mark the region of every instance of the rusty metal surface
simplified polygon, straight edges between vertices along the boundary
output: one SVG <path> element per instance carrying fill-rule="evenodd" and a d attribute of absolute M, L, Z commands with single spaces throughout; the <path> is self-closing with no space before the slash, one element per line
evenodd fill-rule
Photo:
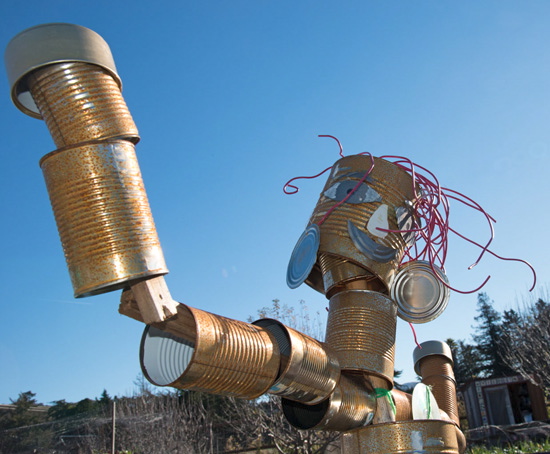
<path fill-rule="evenodd" d="M 396 409 L 395 420 L 399 421 L 413 420 L 412 411 L 412 395 L 404 392 L 395 388 L 390 391 L 394 400 Z"/>
<path fill-rule="evenodd" d="M 118 86 L 122 87 L 109 46 L 101 36 L 88 28 L 73 24 L 63 23 L 48 23 L 32 27 L 22 31 L 9 42 L 5 52 L 5 60 L 12 100 L 21 111 L 35 118 L 41 118 L 39 110 L 29 92 L 27 81 L 27 75 L 37 69 L 53 64 L 65 62 L 87 62 L 103 68 L 115 79 Z"/>
<path fill-rule="evenodd" d="M 340 369 L 336 355 L 327 345 L 284 325 L 277 320 L 269 319 L 261 319 L 252 324 L 263 327 L 272 333 L 277 341 L 281 355 L 281 369 L 276 381 L 268 392 L 291 400 L 309 404 L 318 403 L 327 398 L 333 391 L 339 379 Z"/>
<path fill-rule="evenodd" d="M 347 260 L 340 257 L 324 253 L 319 255 L 318 260 L 322 274 L 324 287 L 326 296 L 330 299 L 333 295 L 347 289 L 354 289 L 371 290 L 385 292 L 384 287 L 376 276 L 366 270 Z"/>
<path fill-rule="evenodd" d="M 424 358 L 420 362 L 420 375 L 423 377 L 428 377 L 434 375 L 443 375 L 451 377 L 454 377 L 453 364 L 445 358 L 437 357 L 433 356 L 429 356 Z"/>
<path fill-rule="evenodd" d="M 365 203 L 344 203 L 333 211 L 320 225 L 321 237 L 319 253 L 326 253 L 342 257 L 369 271 L 380 279 L 388 293 L 406 244 L 400 233 L 374 234 L 366 228 L 370 219 L 379 207 L 387 205 L 388 212 L 387 221 L 389 229 L 397 230 L 398 226 L 395 208 L 406 206 L 414 197 L 412 176 L 391 163 L 379 158 L 374 158 L 375 166 L 365 183 L 383 198 L 381 202 L 376 201 Z M 354 155 L 343 158 L 336 162 L 310 219 L 310 223 L 318 223 L 338 201 L 326 195 L 331 193 L 330 189 L 345 180 L 357 183 L 371 166 L 371 159 L 367 156 Z M 348 231 L 348 221 L 366 238 L 383 248 L 388 248 L 395 251 L 395 258 L 383 263 L 365 255 L 354 243 Z"/>
<path fill-rule="evenodd" d="M 450 348 L 445 342 L 434 340 L 430 340 L 422 343 L 414 349 L 413 354 L 414 369 L 417 374 L 421 375 L 420 365 L 420 361 L 430 356 L 443 356 L 453 365 L 453 357 L 452 352 Z"/>
<path fill-rule="evenodd" d="M 43 157 L 40 163 L 45 179 L 76 297 L 92 295 L 121 288 L 135 280 L 150 276 L 161 275 L 168 272 L 148 202 L 133 144 L 125 140 L 84 145 L 53 152 Z"/>
<path fill-rule="evenodd" d="M 341 375 L 339 382 L 331 396 L 321 403 L 314 405 L 307 405 L 285 399 L 282 400 L 282 406 L 285 417 L 292 425 L 300 429 L 347 431 L 370 424 L 376 411 L 376 398 L 373 390 L 361 376 L 349 376 Z"/>
<path fill-rule="evenodd" d="M 320 266 L 318 262 L 316 262 L 313 267 L 309 275 L 305 281 L 306 284 L 318 292 L 324 295 L 325 294 L 323 278 Z"/>
<path fill-rule="evenodd" d="M 459 424 L 459 417 L 456 393 L 456 382 L 454 376 L 452 354 L 450 348 L 446 343 L 438 341 L 428 341 L 421 344 L 422 348 L 415 348 L 413 355 L 415 363 L 415 370 L 422 378 L 422 383 L 429 385 L 440 409 L 446 412 L 451 419 L 457 424 Z"/>
<path fill-rule="evenodd" d="M 456 383 L 453 377 L 441 375 L 432 375 L 422 378 L 422 383 L 431 387 L 431 390 L 439 408 L 446 412 L 449 417 L 458 425 L 460 422 L 456 393 Z"/>
<path fill-rule="evenodd" d="M 61 63 L 42 68 L 32 73 L 27 77 L 29 89 L 57 147 L 60 148 L 90 141 L 114 138 L 124 138 L 136 144 L 139 140 L 139 133 L 120 91 L 120 87 L 110 73 L 98 66 L 85 63 Z"/>
<path fill-rule="evenodd" d="M 353 432 L 343 434 L 341 438 L 341 454 L 411 454 L 415 453 L 430 454 L 459 454 L 459 448 L 456 429 L 454 423 L 438 420 L 417 420 L 413 421 L 402 421 L 368 426 Z"/>
<path fill-rule="evenodd" d="M 268 330 L 252 324 L 230 319 L 186 306 L 187 311 L 178 310 L 178 318 L 170 324 L 178 323 L 186 334 L 185 339 L 153 327 L 146 327 L 142 339 L 140 351 L 140 362 L 145 376 L 156 385 L 173 387 L 252 399 L 266 392 L 273 384 L 277 376 L 280 362 L 280 354 L 274 337 Z"/>
<path fill-rule="evenodd" d="M 354 263 L 344 258 L 330 254 L 325 253 L 319 254 L 318 261 L 322 272 L 325 294 L 330 295 L 336 286 L 341 286 L 346 282 L 360 278 L 365 281 L 371 277 L 375 277 L 371 273 Z"/>
<path fill-rule="evenodd" d="M 389 298 L 380 293 L 366 290 L 347 290 L 333 296 L 330 301 L 326 335 L 326 341 L 337 353 L 340 366 L 343 370 L 363 371 L 385 378 L 391 388 L 393 382 L 396 320 L 397 308 L 395 303 Z"/>

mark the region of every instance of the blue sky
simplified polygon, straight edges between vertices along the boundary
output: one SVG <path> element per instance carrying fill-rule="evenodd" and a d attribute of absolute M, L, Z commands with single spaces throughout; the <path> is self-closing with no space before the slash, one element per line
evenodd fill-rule
<path fill-rule="evenodd" d="M 170 274 L 166 277 L 174 298 L 188 305 L 243 320 L 276 298 L 292 306 L 305 299 L 310 311 L 325 314 L 326 298 L 305 286 L 290 291 L 284 283 L 288 258 L 314 207 L 326 177 L 301 182 L 301 191 L 295 196 L 283 195 L 282 185 L 293 176 L 315 174 L 338 160 L 338 150 L 333 140 L 316 138 L 318 134 L 333 134 L 341 140 L 346 154 L 402 155 L 431 169 L 444 185 L 473 197 L 498 221 L 492 249 L 503 256 L 525 258 L 538 270 L 538 293 L 547 289 L 549 271 L 547 242 L 550 147 L 550 3 L 542 1 L 332 1 L 75 2 L 76 1 L 5 1 L 0 4 L 0 45 L 4 49 L 11 38 L 23 29 L 46 22 L 71 22 L 91 28 L 103 36 L 111 48 L 124 85 L 123 94 L 143 138 L 136 149 Z M 0 163 L 1 248 L 3 259 L 0 264 L 0 402 L 5 403 L 22 391 L 33 390 L 41 402 L 99 397 L 104 387 L 112 396 L 130 393 L 139 370 L 138 349 L 143 325 L 118 314 L 119 291 L 75 301 L 38 160 L 55 147 L 44 123 L 24 115 L 11 104 L 6 73 L 0 70 L 0 131 L 3 145 Z M 446 270 L 452 285 L 462 289 L 476 288 L 489 273 L 492 277 L 485 289 L 499 311 L 513 306 L 527 295 L 532 273 L 523 265 L 487 257 L 473 271 L 466 270 L 480 252 L 461 241 L 452 240 Z M 452 294 L 446 313 L 433 322 L 415 326 L 420 340 L 470 337 L 477 296 Z M 415 346 L 407 323 L 398 320 L 396 367 L 404 370 L 403 381 L 413 379 L 412 351 Z M 451 214 L 451 225 L 482 243 L 488 234 L 483 218 L 458 206 Z"/>

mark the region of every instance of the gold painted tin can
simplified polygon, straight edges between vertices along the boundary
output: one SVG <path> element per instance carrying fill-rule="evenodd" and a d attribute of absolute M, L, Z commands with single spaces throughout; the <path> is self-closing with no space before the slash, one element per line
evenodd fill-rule
<path fill-rule="evenodd" d="M 336 293 L 349 288 L 357 288 L 385 292 L 384 286 L 379 284 L 379 279 L 365 269 L 356 265 L 356 264 L 340 257 L 324 253 L 318 256 L 318 261 L 320 265 L 323 278 L 324 290 L 326 295 L 329 299 Z"/>
<path fill-rule="evenodd" d="M 90 141 L 116 138 L 129 140 L 134 143 L 139 142 L 139 133 L 122 95 L 119 85 L 109 72 L 99 66 L 86 63 L 71 62 L 51 65 L 33 72 L 26 77 L 29 89 L 57 147 L 60 148 Z"/>
<path fill-rule="evenodd" d="M 168 273 L 146 194 L 133 144 L 127 141 L 113 141 L 92 143 L 56 151 L 44 156 L 40 161 L 76 297 L 88 296 L 118 289 L 145 278 Z"/>
<path fill-rule="evenodd" d="M 102 68 L 111 75 L 119 87 L 122 87 L 121 79 L 118 75 L 112 54 L 108 45 L 100 35 L 88 28 L 73 24 L 65 23 L 46 23 L 29 28 L 19 33 L 9 42 L 5 52 L 5 61 L 11 93 L 12 101 L 22 112 L 35 118 L 41 119 L 39 110 L 30 94 L 27 79 L 28 75 L 37 69 L 60 63 L 75 62 L 86 62 Z"/>
<path fill-rule="evenodd" d="M 291 400 L 308 404 L 319 403 L 328 397 L 333 391 L 338 381 L 340 374 L 340 369 L 336 355 L 329 346 L 282 324 L 278 320 L 268 319 L 261 319 L 252 324 L 263 327 L 273 334 L 277 342 L 281 356 L 281 365 L 279 374 L 276 381 L 268 392 Z"/>
<path fill-rule="evenodd" d="M 442 373 L 445 371 L 452 371 L 453 357 L 450 347 L 444 342 L 434 340 L 430 340 L 422 343 L 414 349 L 413 354 L 414 370 L 419 375 L 423 375 L 423 367 L 425 373 Z M 445 365 L 447 362 L 451 365 L 450 369 Z M 446 369 L 441 369 L 442 366 Z"/>
<path fill-rule="evenodd" d="M 395 343 L 397 308 L 395 302 L 383 294 L 367 290 L 347 290 L 333 296 L 330 301 L 326 335 L 326 342 L 336 351 L 340 365 L 343 370 L 361 371 L 381 377 L 387 381 L 390 389 L 393 385 Z"/>
<path fill-rule="evenodd" d="M 306 430 L 323 430 L 346 431 L 365 426 L 372 422 L 376 409 L 376 398 L 373 390 L 365 379 L 359 375 L 341 375 L 339 382 L 331 396 L 322 402 L 314 405 L 308 405 L 282 398 L 282 407 L 284 415 L 290 424 L 299 429 Z"/>
<path fill-rule="evenodd" d="M 414 365 L 415 370 L 422 378 L 422 383 L 429 385 L 440 409 L 446 412 L 453 421 L 458 425 L 460 421 L 458 411 L 456 391 L 456 383 L 453 368 L 453 359 L 451 349 L 446 343 L 438 341 L 426 341 L 421 344 L 421 349 L 416 347 L 413 353 Z"/>
<path fill-rule="evenodd" d="M 406 211 L 415 197 L 412 176 L 392 163 L 380 158 L 374 158 L 374 168 L 368 177 L 346 202 L 336 208 L 327 217 L 327 213 L 349 193 L 358 184 L 370 167 L 372 162 L 370 156 L 355 155 L 342 158 L 336 162 L 310 219 L 310 224 L 320 224 L 320 239 L 319 254 L 325 253 L 340 257 L 351 262 L 375 275 L 383 283 L 387 294 L 406 246 L 406 240 L 401 233 L 379 231 L 370 219 L 380 217 L 381 221 L 378 226 L 385 225 L 387 230 L 399 230 L 397 209 Z M 315 282 L 320 280 L 311 275 L 306 282 Z"/>
<path fill-rule="evenodd" d="M 396 409 L 395 420 L 398 421 L 410 420 L 413 419 L 412 410 L 412 395 L 404 392 L 395 388 L 391 392 L 392 396 L 394 400 Z"/>
<path fill-rule="evenodd" d="M 421 361 L 420 368 L 420 375 L 423 377 L 427 377 L 435 375 L 443 375 L 445 376 L 454 377 L 453 363 L 442 358 L 434 357 L 426 357 Z"/>
<path fill-rule="evenodd" d="M 446 412 L 449 417 L 457 424 L 460 424 L 460 421 L 457 402 L 456 387 L 456 383 L 453 377 L 441 375 L 432 375 L 422 378 L 422 383 L 430 387 L 434 397 L 440 409 Z"/>
<path fill-rule="evenodd" d="M 341 452 L 348 454 L 412 454 L 416 453 L 429 454 L 460 454 L 455 425 L 451 422 L 438 420 L 414 420 L 393 422 L 368 426 L 356 431 L 343 434 L 341 438 Z"/>
<path fill-rule="evenodd" d="M 179 337 L 151 326 L 146 327 L 142 337 L 140 349 L 140 362 L 143 373 L 150 382 L 158 386 L 167 386 L 251 399 L 257 397 L 266 392 L 275 382 L 280 365 L 280 356 L 276 340 L 269 331 L 259 326 L 223 317 L 197 309 L 185 305 L 186 311 L 179 309 L 177 319 L 170 322 L 180 324 L 183 335 Z"/>

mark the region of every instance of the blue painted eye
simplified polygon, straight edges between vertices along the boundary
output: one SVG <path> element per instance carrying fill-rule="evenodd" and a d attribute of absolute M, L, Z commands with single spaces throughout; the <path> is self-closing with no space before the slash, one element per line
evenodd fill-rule
<path fill-rule="evenodd" d="M 354 204 L 374 202 L 381 202 L 382 200 L 381 196 L 373 189 L 365 183 L 361 183 L 357 189 L 353 193 L 345 202 Z M 351 193 L 357 184 L 358 180 L 351 180 L 347 179 L 335 183 L 323 193 L 324 195 L 332 200 L 341 201 Z"/>

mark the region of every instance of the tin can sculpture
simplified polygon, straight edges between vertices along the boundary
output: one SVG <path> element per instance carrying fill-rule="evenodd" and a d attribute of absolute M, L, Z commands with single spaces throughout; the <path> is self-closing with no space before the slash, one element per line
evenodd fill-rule
<path fill-rule="evenodd" d="M 423 342 L 414 352 L 415 371 L 423 378 L 412 395 L 393 389 L 395 333 L 397 316 L 411 323 L 427 323 L 438 317 L 446 307 L 451 289 L 444 269 L 449 228 L 447 195 L 426 170 L 401 157 L 374 157 L 367 153 L 343 157 L 335 163 L 306 228 L 292 252 L 287 271 L 287 284 L 294 289 L 304 282 L 330 299 L 325 343 L 320 342 L 272 319 L 261 319 L 250 325 L 177 303 L 174 309 L 157 302 L 172 298 L 162 277 L 167 271 L 134 150 L 140 136 L 120 92 L 122 84 L 107 43 L 93 31 L 77 25 L 58 23 L 42 25 L 23 31 L 9 43 L 5 56 L 13 103 L 26 114 L 45 120 L 57 148 L 40 160 L 76 298 L 124 288 L 119 312 L 146 323 L 140 348 L 140 364 L 145 375 L 153 384 L 253 399 L 267 392 L 282 398 L 282 409 L 289 422 L 301 430 L 335 430 L 341 432 L 341 452 L 379 454 L 414 452 L 455 454 L 465 452 L 465 441 L 459 426 L 452 356 L 447 345 L 436 341 Z M 492 219 L 475 202 L 453 191 L 453 197 Z M 473 266 L 489 250 L 490 239 Z"/>

